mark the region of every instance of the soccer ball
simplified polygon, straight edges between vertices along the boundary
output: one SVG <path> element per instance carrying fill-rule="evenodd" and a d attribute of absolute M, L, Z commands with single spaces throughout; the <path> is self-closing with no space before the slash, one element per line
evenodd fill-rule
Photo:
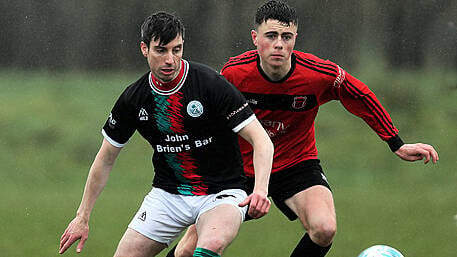
<path fill-rule="evenodd" d="M 391 247 L 383 245 L 377 245 L 370 247 L 363 251 L 358 257 L 404 257 L 399 251 Z"/>

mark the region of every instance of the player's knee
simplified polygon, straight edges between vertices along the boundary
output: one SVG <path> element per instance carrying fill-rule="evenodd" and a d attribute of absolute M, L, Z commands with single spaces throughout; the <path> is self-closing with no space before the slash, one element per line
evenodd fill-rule
<path fill-rule="evenodd" d="M 208 240 L 202 240 L 202 244 L 196 247 L 204 248 L 210 250 L 214 252 L 219 253 L 223 252 L 223 251 L 227 244 L 226 245 L 225 241 L 219 238 L 215 237 L 211 238 L 206 239 Z"/>
<path fill-rule="evenodd" d="M 308 232 L 309 233 L 312 240 L 317 244 L 324 247 L 329 245 L 331 244 L 336 233 L 336 222 L 328 221 L 327 222 L 323 222 L 319 224 L 314 224 Z"/>

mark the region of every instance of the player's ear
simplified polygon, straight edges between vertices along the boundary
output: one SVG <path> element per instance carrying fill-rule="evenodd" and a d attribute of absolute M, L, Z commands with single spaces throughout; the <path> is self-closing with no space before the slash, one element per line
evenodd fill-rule
<path fill-rule="evenodd" d="M 144 57 L 147 57 L 148 52 L 149 48 L 145 42 L 141 41 L 140 46 L 141 51 Z"/>
<path fill-rule="evenodd" d="M 255 30 L 251 30 L 251 34 L 252 40 L 254 45 L 257 46 L 257 31 Z"/>

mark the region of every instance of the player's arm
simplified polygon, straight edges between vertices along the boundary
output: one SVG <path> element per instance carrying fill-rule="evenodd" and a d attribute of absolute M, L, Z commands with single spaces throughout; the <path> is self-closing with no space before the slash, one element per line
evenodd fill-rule
<path fill-rule="evenodd" d="M 239 131 L 239 135 L 253 146 L 253 161 L 255 173 L 255 183 L 253 193 L 240 204 L 241 207 L 249 204 L 248 214 L 254 218 L 259 218 L 268 213 L 271 204 L 268 198 L 268 184 L 271 171 L 274 149 L 271 140 L 257 119 L 255 119 Z"/>
<path fill-rule="evenodd" d="M 398 134 L 398 130 L 393 124 L 390 116 L 371 90 L 362 82 L 345 72 L 345 78 L 339 86 L 334 87 L 337 97 L 342 103 L 348 111 L 362 118 L 378 135 L 382 139 L 387 142 L 391 150 L 400 158 L 407 161 L 415 161 L 424 159 L 425 164 L 432 160 L 433 164 L 437 162 L 439 158 L 435 149 L 430 145 L 421 143 L 411 144 L 404 144 Z"/>
<path fill-rule="evenodd" d="M 60 242 L 59 253 L 64 253 L 76 240 L 81 239 L 76 249 L 78 253 L 82 251 L 84 244 L 87 239 L 89 231 L 89 220 L 91 212 L 98 197 L 105 186 L 109 176 L 110 172 L 121 149 L 113 146 L 105 139 L 104 139 L 99 151 L 96 156 L 89 172 L 84 191 L 81 203 L 77 211 L 76 216 L 69 224 L 62 236 Z"/>

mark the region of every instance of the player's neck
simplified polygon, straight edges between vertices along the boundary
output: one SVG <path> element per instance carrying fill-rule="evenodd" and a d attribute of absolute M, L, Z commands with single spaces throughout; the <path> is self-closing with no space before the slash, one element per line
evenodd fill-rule
<path fill-rule="evenodd" d="M 179 67 L 180 71 L 178 72 L 176 77 L 170 81 L 165 82 L 157 78 L 151 73 L 151 80 L 154 86 L 159 89 L 162 90 L 168 90 L 173 88 L 177 86 L 181 80 L 184 74 L 184 70 L 183 66 L 184 61 L 182 60 L 181 59 Z"/>
<path fill-rule="evenodd" d="M 272 66 L 264 63 L 261 60 L 260 65 L 263 71 L 268 78 L 273 81 L 278 81 L 283 79 L 289 72 L 291 68 L 291 61 L 288 62 L 288 63 L 281 66 Z"/>

